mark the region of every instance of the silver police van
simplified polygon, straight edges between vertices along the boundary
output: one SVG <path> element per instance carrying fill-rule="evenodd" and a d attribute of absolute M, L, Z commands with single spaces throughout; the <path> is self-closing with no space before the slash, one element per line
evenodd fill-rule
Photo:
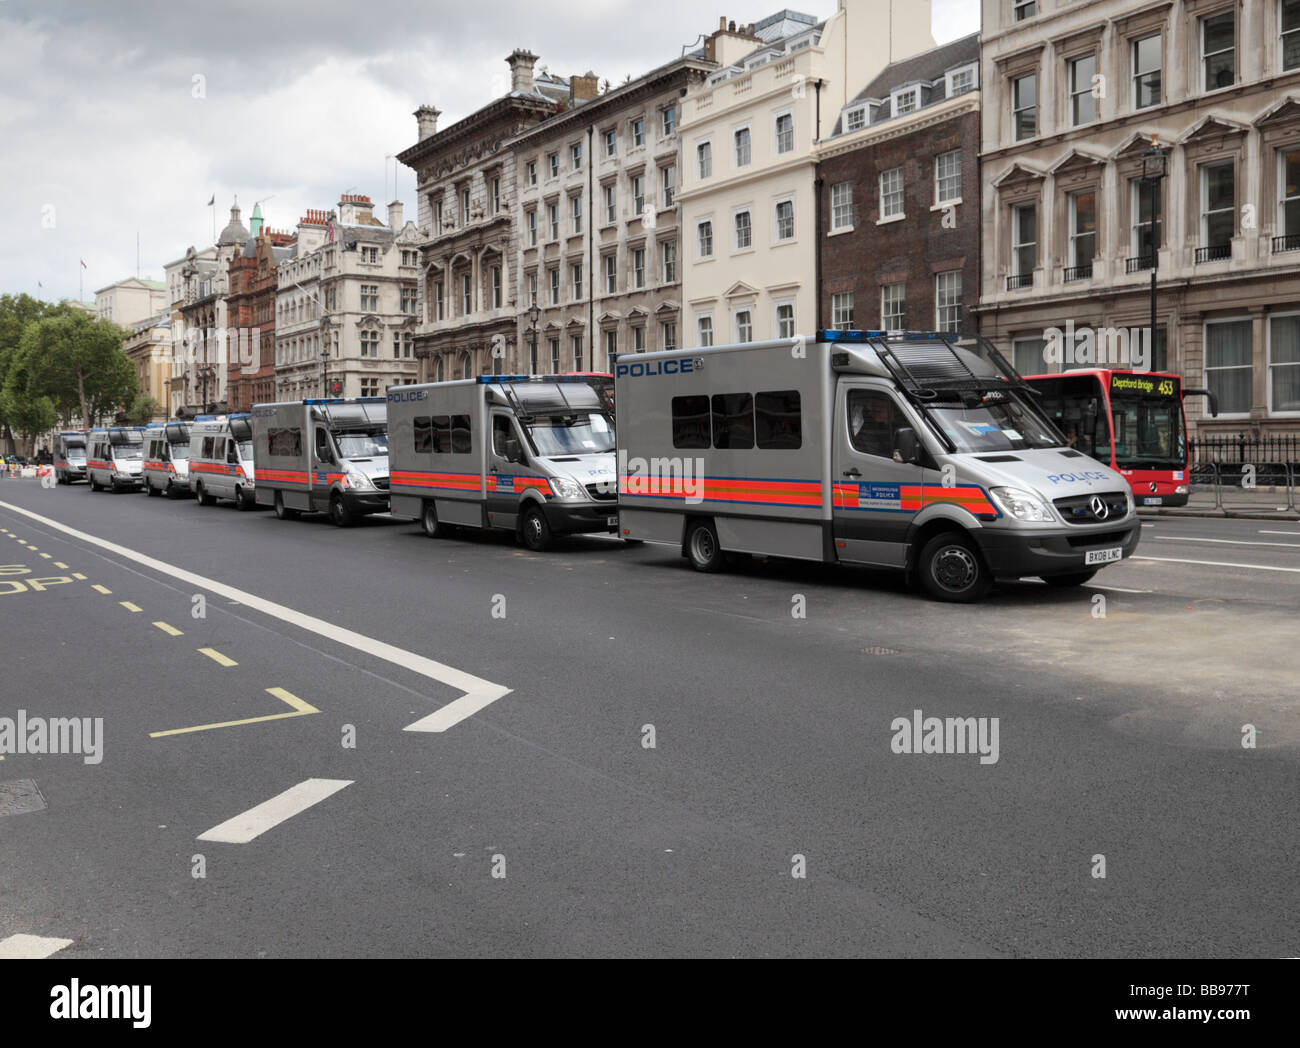
<path fill-rule="evenodd" d="M 1035 395 L 987 339 L 946 334 L 826 331 L 814 337 L 623 356 L 614 364 L 618 431 L 620 529 L 624 537 L 676 545 L 699 571 L 718 570 L 732 552 L 881 566 L 904 570 L 938 600 L 962 602 L 979 599 L 996 579 L 1038 576 L 1052 586 L 1081 586 L 1102 567 L 1133 554 L 1141 531 L 1129 487 L 1118 473 L 1071 448 L 1037 407 Z"/>
<path fill-rule="evenodd" d="M 195 422 L 190 428 L 191 449 L 188 469 L 191 488 L 200 505 L 212 506 L 220 499 L 231 499 L 239 510 L 251 509 L 255 504 L 256 481 L 250 421 L 248 414 L 235 414 L 223 419 Z"/>
<path fill-rule="evenodd" d="M 86 431 L 61 431 L 55 438 L 54 463 L 56 484 L 70 484 L 78 480 L 87 480 L 87 440 Z"/>
<path fill-rule="evenodd" d="M 145 442 L 143 472 L 145 491 L 150 496 L 166 495 L 170 497 L 189 493 L 189 469 L 190 439 L 189 426 L 183 422 L 168 422 L 149 426 L 145 432 Z"/>
<path fill-rule="evenodd" d="M 105 427 L 88 430 L 87 475 L 91 491 L 112 490 L 139 490 L 142 483 L 143 449 L 143 430 L 138 427 Z"/>

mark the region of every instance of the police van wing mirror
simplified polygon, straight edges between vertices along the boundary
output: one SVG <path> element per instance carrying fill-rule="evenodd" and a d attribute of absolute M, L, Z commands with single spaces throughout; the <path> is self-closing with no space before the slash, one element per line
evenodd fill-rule
<path fill-rule="evenodd" d="M 505 456 L 507 461 L 511 463 L 523 463 L 523 458 L 522 450 L 518 440 L 512 437 L 508 437 L 505 441 Z"/>
<path fill-rule="evenodd" d="M 897 456 L 904 464 L 921 464 L 922 450 L 920 443 L 914 430 L 909 427 L 903 427 L 896 431 L 895 439 Z"/>

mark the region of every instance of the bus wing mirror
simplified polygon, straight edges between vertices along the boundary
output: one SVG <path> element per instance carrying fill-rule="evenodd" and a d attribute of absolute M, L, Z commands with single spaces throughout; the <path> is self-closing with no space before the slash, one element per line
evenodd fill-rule
<path fill-rule="evenodd" d="M 1198 395 L 1205 396 L 1208 401 L 1208 405 L 1211 417 L 1217 417 L 1219 412 L 1218 409 L 1218 399 L 1215 393 L 1207 389 L 1195 388 L 1183 390 L 1182 395 L 1184 399 L 1190 395 Z"/>
<path fill-rule="evenodd" d="M 921 446 L 914 429 L 906 426 L 897 430 L 895 436 L 896 452 L 899 458 L 903 463 L 917 465 L 921 464 L 922 456 Z"/>

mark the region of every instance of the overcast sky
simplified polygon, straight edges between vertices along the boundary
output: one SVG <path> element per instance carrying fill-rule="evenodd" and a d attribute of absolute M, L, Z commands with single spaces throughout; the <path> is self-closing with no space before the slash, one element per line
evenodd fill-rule
<path fill-rule="evenodd" d="M 508 88 L 507 53 L 526 46 L 559 76 L 590 69 L 614 82 L 664 64 L 715 26 L 720 13 L 739 22 L 753 22 L 780 8 L 769 0 L 732 0 L 704 8 L 695 0 L 584 0 L 580 3 L 524 3 L 519 0 L 339 3 L 334 0 L 225 0 L 217 5 L 180 0 L 0 0 L 0 185 L 6 214 L 4 250 L 0 256 L 0 293 L 27 292 L 50 300 L 78 295 L 79 259 L 85 259 L 84 294 L 136 273 L 138 232 L 140 275 L 162 280 L 164 263 L 213 242 L 213 217 L 206 201 L 215 193 L 217 230 L 226 224 L 232 199 L 237 194 L 246 226 L 255 200 L 272 228 L 290 229 L 307 208 L 334 208 L 342 191 L 368 194 L 382 210 L 391 198 L 403 201 L 407 218 L 415 217 L 413 173 L 390 157 L 415 141 L 414 108 L 422 102 L 438 106 L 445 127 Z M 979 0 L 933 0 L 933 34 L 939 43 L 979 30 Z M 790 4 L 823 18 L 834 12 L 835 0 Z"/>

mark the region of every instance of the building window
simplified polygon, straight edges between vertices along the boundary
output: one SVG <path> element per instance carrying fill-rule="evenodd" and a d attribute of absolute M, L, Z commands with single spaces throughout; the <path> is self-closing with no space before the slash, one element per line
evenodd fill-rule
<path fill-rule="evenodd" d="M 1205 376 L 1207 388 L 1218 397 L 1221 415 L 1248 414 L 1252 404 L 1253 367 L 1252 322 L 1248 319 L 1205 323 Z"/>
<path fill-rule="evenodd" d="M 1014 137 L 1017 142 L 1037 135 L 1037 116 L 1038 112 L 1037 101 L 1037 74 L 1028 74 L 1012 80 L 1012 98 Z"/>
<path fill-rule="evenodd" d="M 936 274 L 936 326 L 938 331 L 955 333 L 960 331 L 961 319 L 962 274 L 959 270 Z"/>
<path fill-rule="evenodd" d="M 906 310 L 905 299 L 906 286 L 903 282 L 882 286 L 881 303 L 882 327 L 886 330 L 905 330 L 905 320 Z"/>
<path fill-rule="evenodd" d="M 402 313 L 413 315 L 415 314 L 417 305 L 417 290 L 414 288 L 408 288 L 404 287 L 400 289 L 400 309 Z"/>
<path fill-rule="evenodd" d="M 777 115 L 775 123 L 775 133 L 776 153 L 780 155 L 792 152 L 794 148 L 794 138 L 793 117 L 791 113 Z"/>
<path fill-rule="evenodd" d="M 547 155 L 547 162 L 548 174 L 550 178 L 557 178 L 559 174 L 559 152 L 553 152 Z"/>
<path fill-rule="evenodd" d="M 1230 86 L 1235 82 L 1235 9 L 1201 19 L 1201 30 L 1203 90 L 1210 91 Z"/>
<path fill-rule="evenodd" d="M 1069 251 L 1071 267 L 1076 270 L 1075 276 L 1080 277 L 1090 276 L 1096 249 L 1097 219 L 1095 190 L 1087 190 L 1069 194 Z"/>
<path fill-rule="evenodd" d="M 603 187 L 605 212 L 607 224 L 614 224 L 617 220 L 617 196 L 616 185 L 612 183 Z"/>
<path fill-rule="evenodd" d="M 362 378 L 360 384 L 360 393 L 361 397 L 375 397 L 379 395 L 379 378 Z"/>
<path fill-rule="evenodd" d="M 471 211 L 471 192 L 469 187 L 464 187 L 461 192 L 461 227 L 464 228 L 469 224 Z"/>
<path fill-rule="evenodd" d="M 643 217 L 645 206 L 644 183 L 644 175 L 636 175 L 631 177 L 631 190 L 633 201 L 634 218 Z"/>
<path fill-rule="evenodd" d="M 735 334 L 737 343 L 747 343 L 753 341 L 752 311 L 745 309 L 735 312 Z"/>
<path fill-rule="evenodd" d="M 631 123 L 631 131 L 633 147 L 641 147 L 645 145 L 645 123 L 644 118 L 636 118 Z"/>
<path fill-rule="evenodd" d="M 1033 375 L 1043 373 L 1046 364 L 1044 351 L 1046 347 L 1046 341 L 1041 338 L 1022 338 L 1012 340 L 1012 366 L 1020 375 Z"/>
<path fill-rule="evenodd" d="M 880 176 L 880 214 L 882 219 L 904 217 L 903 169 L 899 167 L 883 172 Z"/>
<path fill-rule="evenodd" d="M 672 322 L 663 322 L 660 326 L 660 349 L 667 351 L 675 350 L 677 348 L 676 339 L 676 325 Z"/>
<path fill-rule="evenodd" d="M 637 289 L 643 289 L 645 286 L 645 257 L 646 253 L 644 248 L 637 248 L 632 251 L 632 265 L 633 287 Z"/>
<path fill-rule="evenodd" d="M 1222 259 L 1231 257 L 1231 241 L 1235 233 L 1235 163 L 1230 160 L 1206 165 L 1201 168 L 1201 239 L 1202 251 L 1198 253 L 1197 261 Z"/>
<path fill-rule="evenodd" d="M 962 195 L 962 178 L 961 173 L 962 153 L 960 149 L 937 156 L 935 162 L 935 204 L 939 205 L 960 202 Z"/>
<path fill-rule="evenodd" d="M 571 234 L 578 235 L 582 233 L 582 199 L 581 194 L 569 197 L 571 225 Z"/>
<path fill-rule="evenodd" d="M 364 312 L 377 312 L 379 308 L 379 285 L 361 285 L 360 289 L 361 309 Z"/>
<path fill-rule="evenodd" d="M 604 136 L 605 156 L 609 158 L 615 157 L 617 153 L 617 130 L 612 128 L 604 131 Z"/>
<path fill-rule="evenodd" d="M 584 338 L 581 334 L 572 336 L 571 343 L 575 371 L 583 371 L 583 363 Z"/>
<path fill-rule="evenodd" d="M 1281 28 L 1282 68 L 1286 72 L 1300 67 L 1300 0 L 1281 0 L 1281 14 L 1280 18 Z"/>
<path fill-rule="evenodd" d="M 581 263 L 571 265 L 572 289 L 572 296 L 575 301 L 583 299 L 583 267 Z"/>
<path fill-rule="evenodd" d="M 972 91 L 975 86 L 975 66 L 969 66 L 952 72 L 947 75 L 947 97 L 951 98 Z"/>
<path fill-rule="evenodd" d="M 548 271 L 549 301 L 552 306 L 560 304 L 560 290 L 559 267 L 550 267 Z"/>
<path fill-rule="evenodd" d="M 527 277 L 528 295 L 528 305 L 536 305 L 538 301 L 538 277 L 536 271 L 529 273 Z"/>
<path fill-rule="evenodd" d="M 662 111 L 661 128 L 661 136 L 666 138 L 674 134 L 676 130 L 676 106 L 668 106 Z"/>
<path fill-rule="evenodd" d="M 781 338 L 791 338 L 795 336 L 795 308 L 793 303 L 785 302 L 776 304 L 775 314 L 776 322 L 776 337 Z"/>
<path fill-rule="evenodd" d="M 553 241 L 559 239 L 559 211 L 558 202 L 553 202 L 547 205 L 549 233 L 549 239 Z"/>
<path fill-rule="evenodd" d="M 673 207 L 675 197 L 676 165 L 666 165 L 661 170 L 661 180 L 663 208 Z"/>
<path fill-rule="evenodd" d="M 713 319 L 711 315 L 706 314 L 697 317 L 697 342 L 700 347 L 708 347 L 713 345 Z"/>
<path fill-rule="evenodd" d="M 700 258 L 711 258 L 713 254 L 713 232 L 711 220 L 704 220 L 697 223 L 698 246 L 698 253 Z"/>
<path fill-rule="evenodd" d="M 1013 20 L 1017 22 L 1033 17 L 1038 14 L 1038 4 L 1037 0 L 1013 0 Z"/>
<path fill-rule="evenodd" d="M 604 256 L 605 285 L 607 294 L 613 294 L 617 292 L 617 260 L 614 254 Z"/>
<path fill-rule="evenodd" d="M 491 308 L 498 309 L 502 307 L 502 267 L 499 265 L 490 266 Z"/>
<path fill-rule="evenodd" d="M 376 331 L 362 331 L 360 337 L 360 355 L 364 358 L 377 358 L 379 353 L 380 334 Z"/>
<path fill-rule="evenodd" d="M 645 329 L 644 325 L 635 325 L 631 328 L 632 338 L 632 347 L 633 351 L 638 353 L 645 352 L 646 347 L 645 340 Z"/>
<path fill-rule="evenodd" d="M 902 91 L 895 92 L 893 96 L 892 111 L 894 116 L 905 115 L 915 111 L 919 105 L 919 87 L 913 87 Z"/>
<path fill-rule="evenodd" d="M 556 337 L 548 339 L 548 344 L 550 360 L 550 374 L 558 374 L 561 372 L 560 347 L 560 339 Z"/>
<path fill-rule="evenodd" d="M 1037 263 L 1037 205 L 1032 203 L 1012 207 L 1012 275 L 1019 279 L 1014 286 L 1020 287 L 1032 286 L 1032 275 Z"/>
<path fill-rule="evenodd" d="M 361 259 L 363 263 L 377 264 L 379 260 L 378 252 L 378 248 L 374 246 L 365 246 L 363 245 L 361 249 Z"/>
<path fill-rule="evenodd" d="M 866 124 L 866 106 L 859 106 L 846 111 L 844 126 L 846 132 L 851 132 L 862 129 Z"/>
<path fill-rule="evenodd" d="M 734 217 L 735 227 L 735 250 L 744 250 L 752 247 L 752 224 L 750 210 L 737 211 Z"/>
<path fill-rule="evenodd" d="M 527 221 L 528 247 L 537 247 L 537 214 L 536 210 L 529 210 L 526 215 Z"/>
<path fill-rule="evenodd" d="M 832 312 L 832 327 L 841 330 L 849 330 L 854 328 L 854 297 L 852 292 L 834 293 L 831 298 Z"/>
<path fill-rule="evenodd" d="M 393 334 L 393 351 L 394 359 L 401 359 L 401 349 L 402 337 L 401 333 L 395 331 Z"/>
<path fill-rule="evenodd" d="M 852 201 L 852 182 L 842 182 L 832 185 L 831 190 L 831 227 L 833 231 L 853 229 Z"/>
<path fill-rule="evenodd" d="M 1138 177 L 1130 181 L 1131 214 L 1133 215 L 1131 245 L 1134 257 L 1143 261 L 1139 263 L 1143 268 L 1148 268 L 1161 239 L 1161 220 L 1156 220 L 1153 239 L 1150 186 Z"/>
<path fill-rule="evenodd" d="M 1162 89 L 1162 39 L 1159 33 L 1132 42 L 1132 51 L 1134 88 L 1133 105 L 1136 110 L 1160 104 Z"/>
<path fill-rule="evenodd" d="M 500 177 L 493 177 L 490 181 L 490 199 L 491 211 L 494 215 L 500 213 L 501 208 L 500 187 Z"/>
<path fill-rule="evenodd" d="M 712 159 L 711 142 L 707 141 L 697 144 L 697 160 L 698 174 L 700 179 L 711 177 L 712 171 Z"/>
<path fill-rule="evenodd" d="M 1096 55 L 1087 55 L 1068 62 L 1071 108 L 1071 122 L 1075 126 L 1091 123 L 1097 119 L 1097 100 L 1093 93 L 1093 80 L 1096 70 Z"/>
<path fill-rule="evenodd" d="M 445 319 L 444 286 L 442 281 L 438 281 L 434 283 L 435 306 L 435 313 L 434 320 L 441 321 Z"/>
<path fill-rule="evenodd" d="M 571 166 L 571 170 L 580 170 L 582 165 L 582 144 L 579 142 L 571 144 L 570 148 Z"/>
<path fill-rule="evenodd" d="M 1269 403 L 1271 412 L 1300 413 L 1300 314 L 1274 315 L 1269 318 L 1268 349 L 1268 371 Z"/>
<path fill-rule="evenodd" d="M 677 245 L 675 241 L 664 241 L 661 246 L 661 251 L 663 270 L 663 282 L 668 285 L 676 282 Z"/>
<path fill-rule="evenodd" d="M 1274 250 L 1300 250 L 1300 147 L 1278 152 L 1280 198 L 1279 202 L 1278 225 L 1281 243 L 1275 242 Z"/>
<path fill-rule="evenodd" d="M 781 242 L 793 239 L 795 234 L 794 215 L 794 206 L 792 200 L 778 201 L 775 207 L 775 219 L 774 232 L 776 241 Z"/>
<path fill-rule="evenodd" d="M 605 339 L 607 360 L 613 360 L 617 352 L 617 331 L 613 329 L 605 331 Z"/>
<path fill-rule="evenodd" d="M 529 186 L 537 186 L 537 163 L 534 159 L 526 163 L 526 181 Z"/>
<path fill-rule="evenodd" d="M 472 282 L 471 275 L 465 273 L 462 277 L 462 315 L 469 315 L 472 311 Z"/>
<path fill-rule="evenodd" d="M 751 161 L 751 142 L 750 129 L 746 127 L 738 129 L 734 132 L 734 152 L 735 164 L 737 168 L 748 166 Z"/>

